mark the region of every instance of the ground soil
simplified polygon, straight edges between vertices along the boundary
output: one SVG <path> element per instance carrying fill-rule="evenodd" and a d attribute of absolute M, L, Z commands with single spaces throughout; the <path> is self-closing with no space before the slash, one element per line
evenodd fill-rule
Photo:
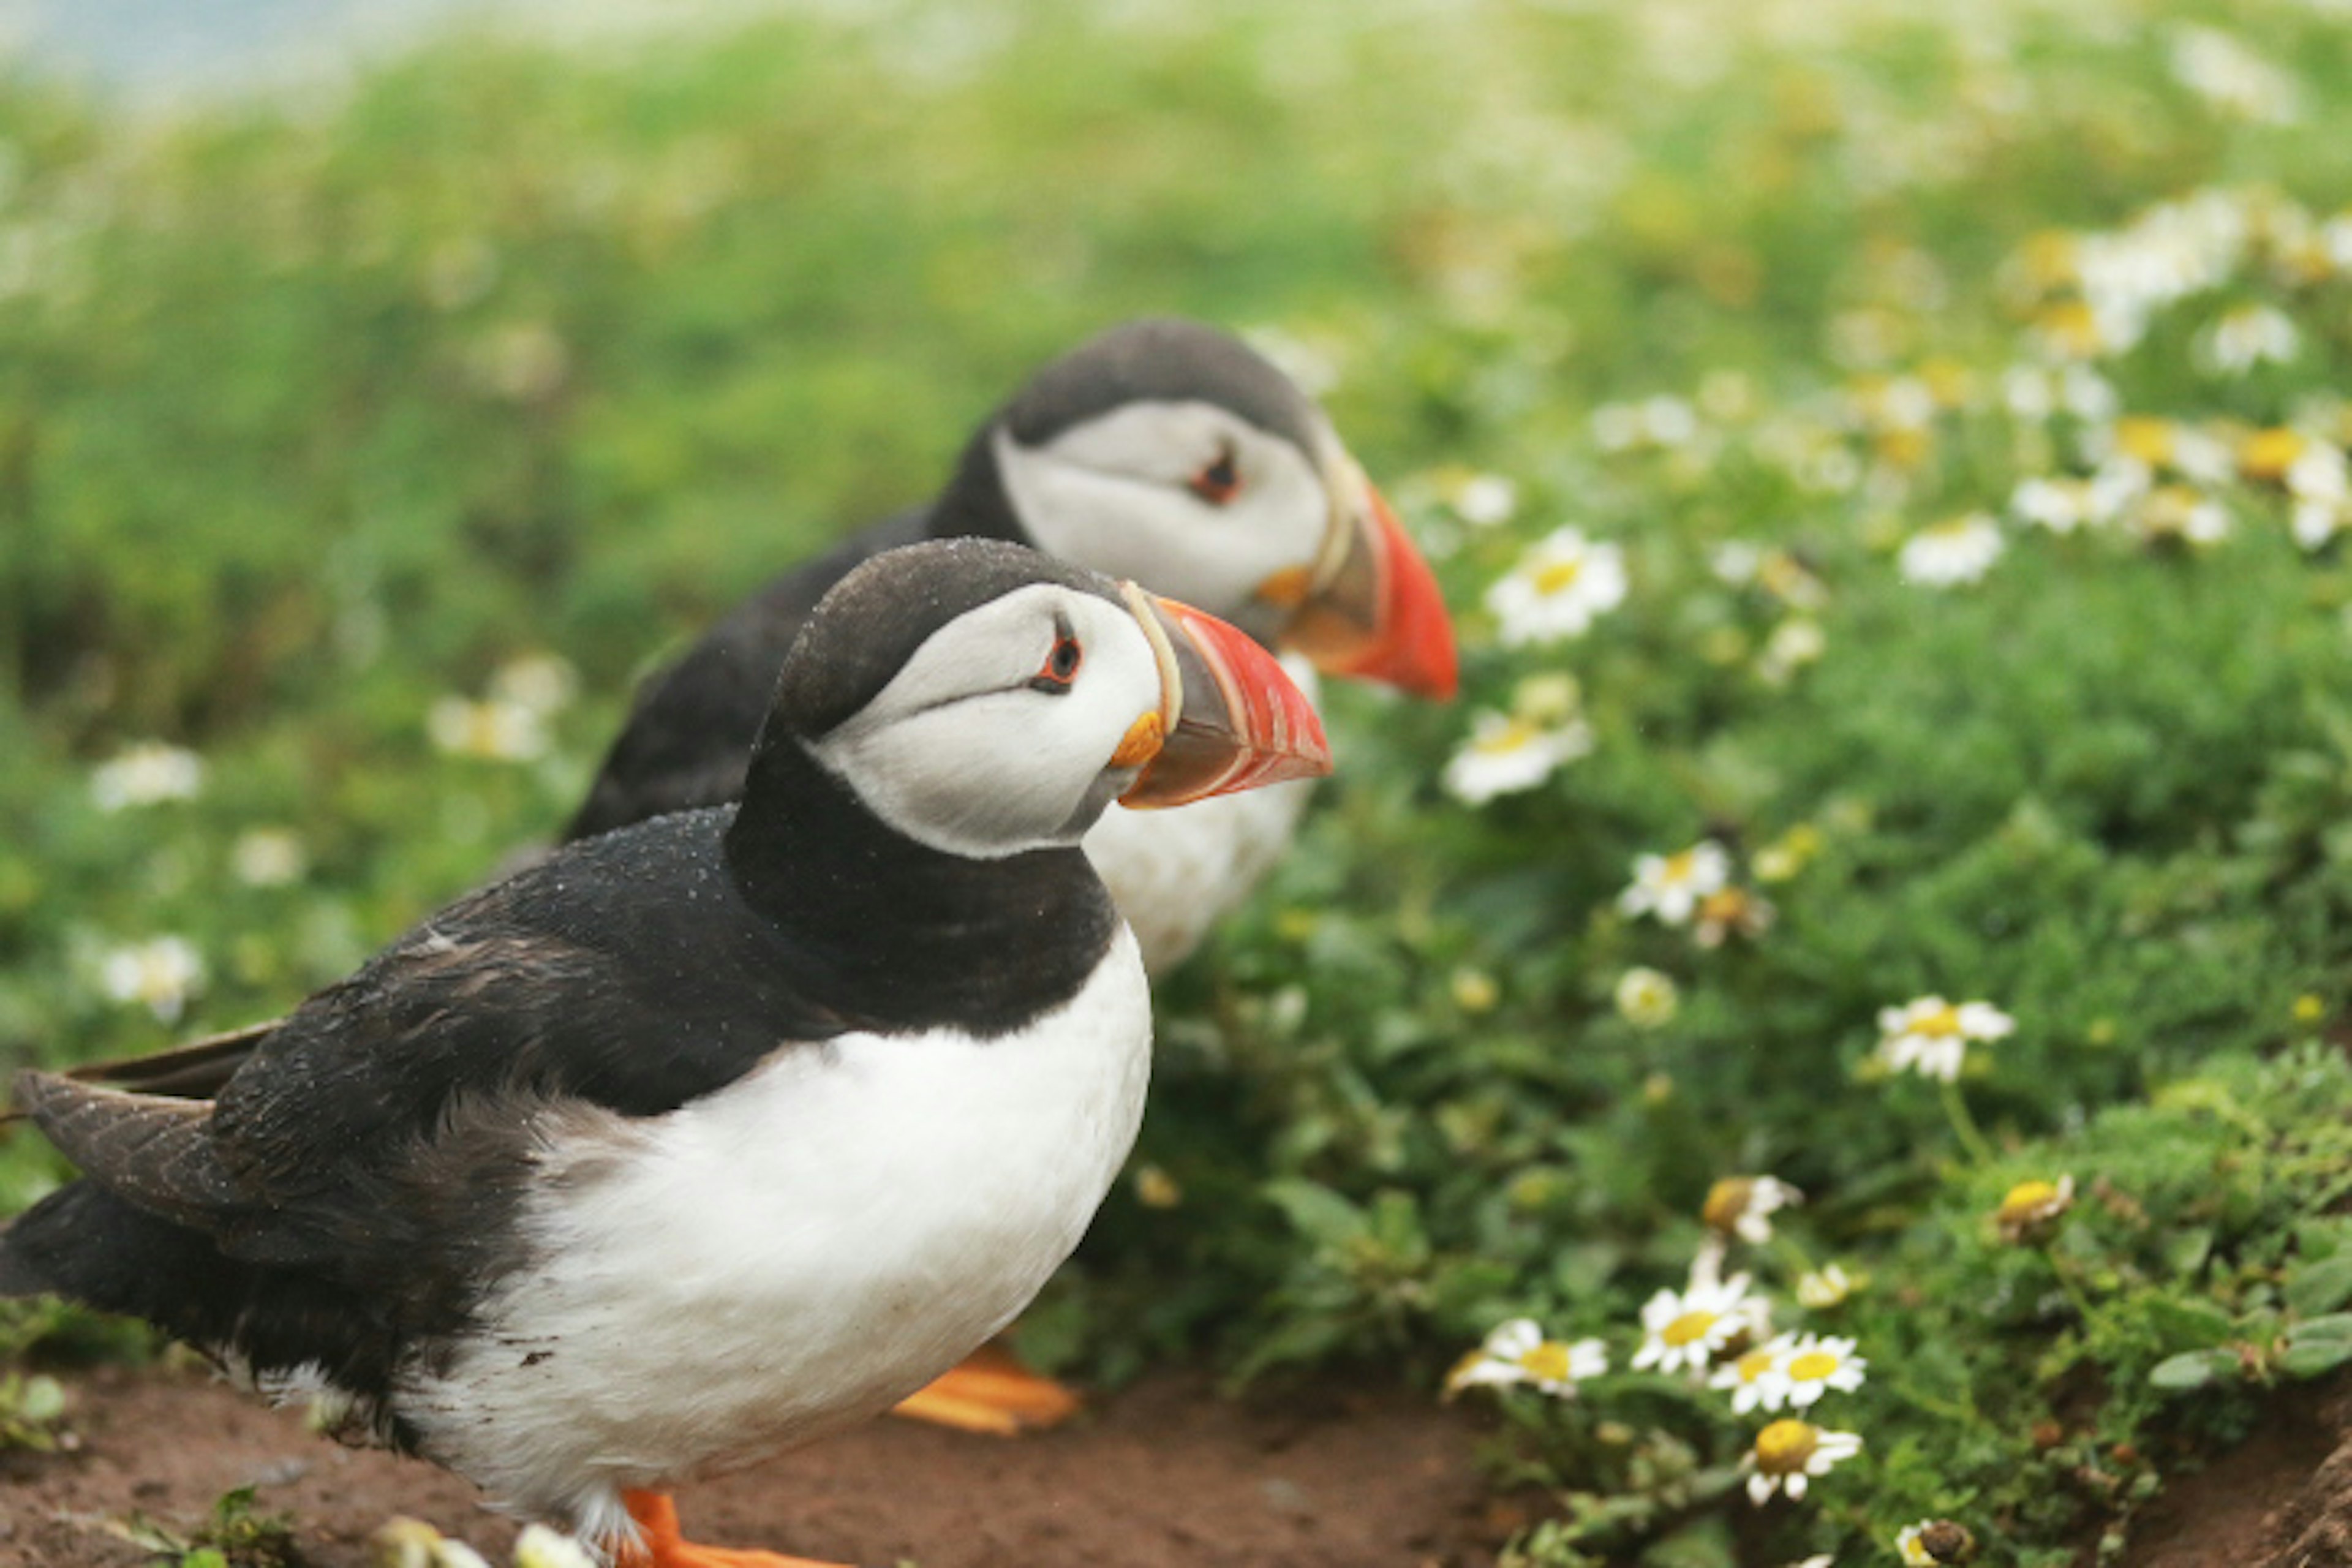
<path fill-rule="evenodd" d="M 880 1568 L 910 1561 L 930 1568 L 1487 1568 L 1512 1518 L 1490 1503 L 1472 1458 L 1479 1417 L 1402 1392 L 1324 1385 L 1307 1394 L 1234 1404 L 1197 1376 L 1166 1373 L 1100 1401 L 1073 1426 L 1021 1439 L 985 1438 L 886 1419 L 756 1468 L 683 1489 L 678 1500 L 688 1536 L 720 1545 L 754 1545 Z M 481 1510 L 468 1485 L 422 1463 L 341 1447 L 305 1430 L 297 1414 L 271 1411 L 195 1372 L 107 1368 L 68 1378 L 79 1452 L 0 1463 L 0 1568 L 131 1568 L 149 1556 L 106 1528 L 133 1511 L 184 1527 L 201 1520 L 225 1489 L 257 1483 L 257 1509 L 292 1513 L 304 1559 L 315 1568 L 363 1568 L 369 1534 L 394 1514 L 420 1518 L 504 1563 L 514 1526 Z"/>
<path fill-rule="evenodd" d="M 679 1500 L 689 1534 L 719 1544 L 755 1544 L 879 1568 L 1491 1568 L 1502 1539 L 1529 1518 L 1526 1504 L 1494 1500 L 1472 1458 L 1481 1418 L 1401 1391 L 1335 1385 L 1240 1403 L 1220 1397 L 1203 1377 L 1170 1373 L 1096 1402 L 1086 1416 L 1064 1430 L 1006 1442 L 886 1419 L 760 1468 L 686 1489 Z M 109 1528 L 134 1512 L 185 1530 L 227 1489 L 254 1483 L 260 1510 L 291 1513 L 304 1560 L 314 1568 L 366 1568 L 369 1534 L 395 1514 L 420 1518 L 504 1563 L 515 1526 L 483 1511 L 467 1484 L 421 1463 L 338 1447 L 193 1370 L 102 1368 L 69 1378 L 76 1453 L 0 1459 L 0 1568 L 133 1568 L 150 1556 Z M 2352 1568 L 2352 1381 L 2283 1398 L 2246 1443 L 2198 1472 L 2175 1478 L 2137 1522 L 2123 1560 L 2135 1568 Z"/>

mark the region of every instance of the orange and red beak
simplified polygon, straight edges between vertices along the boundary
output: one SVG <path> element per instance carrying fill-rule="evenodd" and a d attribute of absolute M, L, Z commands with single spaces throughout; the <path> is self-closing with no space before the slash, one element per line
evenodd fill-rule
<path fill-rule="evenodd" d="M 1342 461 L 1334 480 L 1336 522 L 1321 559 L 1303 584 L 1295 577 L 1262 585 L 1260 595 L 1296 604 L 1280 642 L 1307 655 L 1324 672 L 1384 682 L 1422 697 L 1450 700 L 1458 689 L 1457 658 L 1450 620 L 1432 571 L 1384 500 L 1351 462 Z"/>
<path fill-rule="evenodd" d="M 1190 606 L 1122 583 L 1122 595 L 1154 647 L 1163 685 L 1160 707 L 1137 719 L 1111 760 L 1118 766 L 1141 766 L 1143 772 L 1119 801 L 1129 807 L 1158 808 L 1289 780 L 1327 775 L 1332 771 L 1331 754 L 1321 723 L 1311 703 L 1283 671 L 1277 661 L 1244 632 Z"/>

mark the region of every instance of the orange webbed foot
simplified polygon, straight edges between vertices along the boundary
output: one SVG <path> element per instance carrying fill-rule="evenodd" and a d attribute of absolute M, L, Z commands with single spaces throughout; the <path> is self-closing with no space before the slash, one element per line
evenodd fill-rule
<path fill-rule="evenodd" d="M 985 1346 L 961 1364 L 894 1407 L 897 1415 L 961 1430 L 1004 1436 L 1048 1428 L 1066 1421 L 1080 1408 L 1080 1399 L 1066 1386 L 1025 1369 L 1007 1352 Z"/>
<path fill-rule="evenodd" d="M 681 1536 L 674 1501 L 668 1494 L 650 1491 L 625 1491 L 623 1501 L 643 1535 L 642 1546 L 617 1555 L 614 1568 L 852 1568 L 846 1565 L 753 1549 L 728 1549 L 700 1545 L 685 1541 Z"/>

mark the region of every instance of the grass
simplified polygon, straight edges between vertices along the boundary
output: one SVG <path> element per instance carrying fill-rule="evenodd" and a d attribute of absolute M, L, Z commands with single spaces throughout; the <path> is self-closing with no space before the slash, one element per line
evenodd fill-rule
<path fill-rule="evenodd" d="M 1101 1378 L 1187 1353 L 1261 1380 L 1335 1365 L 1426 1385 L 1508 1318 L 1606 1345 L 1612 1368 L 1565 1399 L 1508 1387 L 1495 1468 L 1560 1500 L 1518 1561 L 1761 1564 L 1889 1546 L 1903 1525 L 1952 1518 L 1998 1563 L 2110 1562 L 2164 1480 L 2244 1432 L 2273 1388 L 2352 1360 L 2343 1019 L 2352 936 L 2352 578 L 2336 542 L 2299 543 L 2279 446 L 2342 448 L 2352 323 L 2352 33 L 2315 5 L 1986 6 L 1931 21 L 1888 8 L 1135 5 L 1077 20 L 1051 6 L 897 6 L 623 45 L 454 41 L 366 71 L 346 94 L 133 121 L 22 79 L 0 100 L 0 1052 L 43 1063 L 143 1048 L 278 1011 L 562 821 L 641 671 L 775 567 L 934 485 L 969 426 L 1029 367 L 1110 319 L 1171 310 L 1266 331 L 1333 374 L 1328 406 L 1439 562 L 1465 634 L 1466 700 L 1449 710 L 1333 694 L 1343 768 L 1276 881 L 1162 996 L 1160 1079 L 1135 1174 L 1024 1330 L 1032 1352 Z M 1852 1337 L 1868 1376 L 1807 1412 L 1864 1444 L 1795 1503 L 1749 1504 L 1740 1459 L 1771 1415 L 1632 1363 L 1645 1302 L 1689 1284 L 1714 1183 L 1769 1173 L 1808 1194 L 1725 1255 L 1784 1328 Z M 1628 592 L 1578 637 L 1514 643 L 1486 593 L 1560 526 L 1622 549 Z M 1620 903 L 1637 863 L 1711 838 L 1770 921 L 1716 943 Z M 1990 1002 L 2016 1021 L 1944 1087 L 1880 1061 L 1879 1012 L 1927 994 Z M 1483 710 L 1589 731 L 1589 752 L 1475 805 L 1440 782 Z M 2181 484 L 2065 535 L 2025 522 L 2021 483 L 2089 477 L 2121 446 Z M 194 795 L 107 810 L 96 771 L 151 741 L 201 759 Z M 1906 546 L 1926 529 L 1980 512 L 2004 544 L 1979 581 L 1934 587 Z M 0 1145 L 0 1212 L 29 1201 L 63 1173 L 26 1138 Z M 2293 353 L 2233 372 L 2215 354 L 2266 309 L 2291 324 Z M 1995 1225 L 2013 1188 L 2069 1177 L 2073 1206 L 2036 1226 Z M 1802 1306 L 1796 1282 L 1833 1261 L 1862 1284 L 1835 1305 Z M 13 1339 L 120 1347 L 47 1311 Z M 2165 531 L 2210 504 L 2228 536 L 2192 543 Z"/>

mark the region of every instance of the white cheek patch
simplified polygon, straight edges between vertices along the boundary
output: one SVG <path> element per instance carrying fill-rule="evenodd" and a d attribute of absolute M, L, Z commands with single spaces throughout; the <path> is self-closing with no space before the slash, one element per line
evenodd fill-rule
<path fill-rule="evenodd" d="M 992 434 L 995 458 L 1010 500 L 1031 541 L 1046 552 L 1228 617 L 1240 614 L 1260 583 L 1279 571 L 1313 566 L 1330 525 L 1329 495 L 1314 463 L 1294 447 L 1204 403 L 1136 403 L 1077 426 L 1040 447 L 1024 447 L 1001 427 Z M 1188 489 L 1191 478 L 1229 447 L 1236 457 L 1244 485 L 1227 505 L 1214 506 Z"/>
<path fill-rule="evenodd" d="M 919 844 L 970 858 L 999 858 L 1033 848 L 1075 843 L 1118 790 L 1105 784 L 1109 758 L 1136 718 L 1160 704 L 1160 678 L 1146 635 L 1123 607 L 1094 595 L 1039 584 L 963 616 L 934 634 L 868 707 L 810 746 L 818 762 L 850 785 L 880 819 Z M 1066 691 L 1048 692 L 1027 685 L 1053 648 L 1056 611 L 1069 626 L 1083 650 L 1079 667 Z"/>

